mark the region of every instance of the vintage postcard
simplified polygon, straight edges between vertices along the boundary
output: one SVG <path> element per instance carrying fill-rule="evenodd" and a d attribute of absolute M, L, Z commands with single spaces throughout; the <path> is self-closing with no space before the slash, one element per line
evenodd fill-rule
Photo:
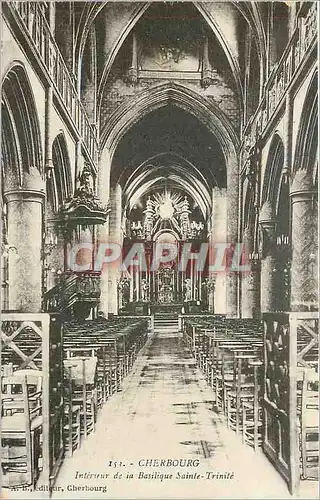
<path fill-rule="evenodd" d="M 318 132 L 318 1 L 1 1 L 1 498 L 158 500 L 317 498 L 319 485 Z"/>

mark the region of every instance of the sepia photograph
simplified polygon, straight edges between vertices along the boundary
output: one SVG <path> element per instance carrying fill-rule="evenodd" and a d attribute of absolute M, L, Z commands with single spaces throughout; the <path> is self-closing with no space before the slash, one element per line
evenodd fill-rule
<path fill-rule="evenodd" d="M 41 1 L 0 1 L 1 75 L 1 338 L 0 499 L 218 500 L 223 499 L 317 499 L 319 494 L 319 411 L 318 84 L 318 1 L 245 1 L 241 0 L 157 1 Z"/>

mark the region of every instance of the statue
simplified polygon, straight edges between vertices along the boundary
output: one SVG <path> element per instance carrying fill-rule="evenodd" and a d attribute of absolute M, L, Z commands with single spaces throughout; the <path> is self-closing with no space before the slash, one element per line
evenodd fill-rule
<path fill-rule="evenodd" d="M 131 280 L 129 277 L 123 276 L 118 280 L 117 287 L 118 285 L 118 295 L 119 301 L 122 306 L 125 306 L 129 303 L 130 299 L 130 284 Z"/>
<path fill-rule="evenodd" d="M 141 282 L 141 297 L 143 302 L 148 302 L 149 300 L 149 284 L 147 279 L 142 279 Z"/>
<path fill-rule="evenodd" d="M 191 280 L 192 279 L 188 278 L 184 280 L 185 290 L 185 296 L 184 300 L 185 302 L 192 301 L 192 287 Z"/>
<path fill-rule="evenodd" d="M 159 292 L 159 303 L 164 304 L 172 303 L 173 301 L 173 290 L 171 285 L 167 284 L 162 284 L 160 289 Z"/>

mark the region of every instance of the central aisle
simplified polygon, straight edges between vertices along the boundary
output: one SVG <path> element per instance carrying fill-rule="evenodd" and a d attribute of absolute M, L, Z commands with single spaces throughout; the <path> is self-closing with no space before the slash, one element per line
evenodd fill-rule
<path fill-rule="evenodd" d="M 152 336 L 140 354 L 132 371 L 125 381 L 122 390 L 111 398 L 100 412 L 95 433 L 91 434 L 72 458 L 65 460 L 56 484 L 64 489 L 63 493 L 53 492 L 53 498 L 134 498 L 157 499 L 262 498 L 291 498 L 285 484 L 260 451 L 257 455 L 232 432 L 227 429 L 222 417 L 213 410 L 212 392 L 206 384 L 192 357 L 185 347 L 179 334 L 163 331 Z M 186 467 L 154 466 L 144 466 L 146 460 L 191 459 L 193 464 Z M 80 474 L 104 474 L 101 479 L 94 476 L 80 479 Z M 102 486 L 101 491 L 78 491 L 82 486 L 86 489 Z M 225 474 L 230 479 L 212 478 L 213 473 Z M 171 480 L 161 478 L 160 474 L 173 475 Z M 153 478 L 147 479 L 146 475 L 154 474 Z M 181 478 L 182 473 L 189 478 Z"/>

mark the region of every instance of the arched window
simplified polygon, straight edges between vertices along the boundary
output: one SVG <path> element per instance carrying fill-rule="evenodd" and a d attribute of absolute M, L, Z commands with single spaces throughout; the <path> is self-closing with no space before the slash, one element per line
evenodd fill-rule
<path fill-rule="evenodd" d="M 260 62 L 255 41 L 251 38 L 250 44 L 249 55 L 249 74 L 247 78 L 246 101 L 246 121 L 250 120 L 249 119 L 255 111 L 259 103 L 260 91 Z"/>
<path fill-rule="evenodd" d="M 277 63 L 281 57 L 287 45 L 289 36 L 289 9 L 285 2 L 275 1 L 277 2 L 270 2 L 270 15 L 269 20 L 270 24 L 269 29 L 269 65 L 271 71 L 273 66 L 273 65 Z"/>
<path fill-rule="evenodd" d="M 96 37 L 95 26 L 93 25 L 90 30 L 86 41 L 81 61 L 80 91 L 81 98 L 91 123 L 96 123 L 96 99 L 97 85 L 96 68 L 97 64 L 96 55 Z"/>
<path fill-rule="evenodd" d="M 73 53 L 74 47 L 75 25 L 75 11 L 74 2 L 55 2 L 55 39 L 61 53 L 66 64 L 68 68 L 71 73 L 73 72 Z"/>

